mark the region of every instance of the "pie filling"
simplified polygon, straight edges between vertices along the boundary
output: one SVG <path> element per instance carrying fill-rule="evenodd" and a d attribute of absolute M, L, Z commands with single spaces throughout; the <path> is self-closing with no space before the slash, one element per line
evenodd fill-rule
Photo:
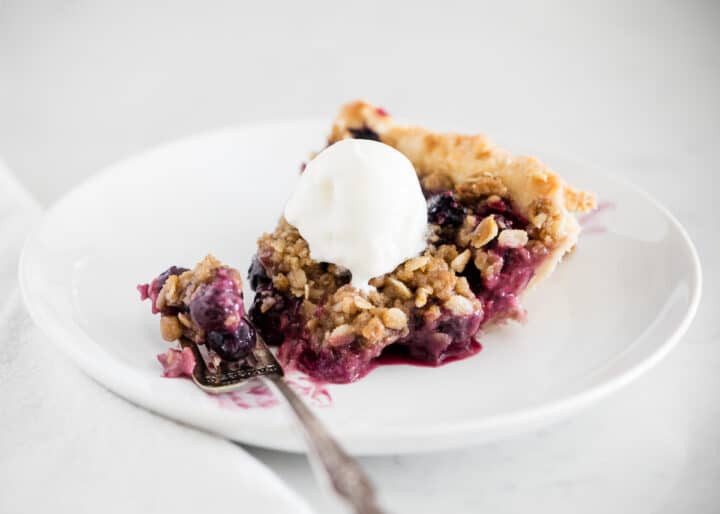
<path fill-rule="evenodd" d="M 309 256 L 309 248 L 295 228 L 282 219 L 275 232 L 260 238 L 258 253 L 249 269 L 249 279 L 256 296 L 248 314 L 267 344 L 279 345 L 279 357 L 284 364 L 295 366 L 317 379 L 338 383 L 352 382 L 367 373 L 376 359 L 391 345 L 393 354 L 402 353 L 409 360 L 431 365 L 468 356 L 478 352 L 475 336 L 483 326 L 509 319 L 523 320 L 525 313 L 518 300 L 548 252 L 536 230 L 507 200 L 493 194 L 462 190 L 426 193 L 429 229 L 427 249 L 419 256 L 406 261 L 389 274 L 370 280 L 375 289 L 366 294 L 350 286 L 350 272 L 332 264 L 315 262 Z M 370 137 L 364 133 L 356 137 Z"/>

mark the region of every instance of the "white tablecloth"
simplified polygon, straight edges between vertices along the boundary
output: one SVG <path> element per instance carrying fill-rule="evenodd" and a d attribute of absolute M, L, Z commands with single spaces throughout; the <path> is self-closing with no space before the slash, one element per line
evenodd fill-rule
<path fill-rule="evenodd" d="M 238 510 L 238 495 L 252 491 L 245 508 L 253 506 L 260 511 L 293 514 L 309 511 L 304 503 L 265 468 L 239 447 L 216 437 L 183 426 L 146 412 L 120 399 L 89 379 L 54 348 L 31 321 L 20 303 L 16 283 L 17 256 L 26 230 L 40 213 L 39 207 L 16 182 L 0 161 L 0 289 L 4 297 L 0 305 L 0 512 L 9 514 L 43 512 L 106 513 L 230 512 Z"/>
<path fill-rule="evenodd" d="M 22 181 L 46 205 L 99 167 L 165 140 L 232 123 L 333 114 L 339 103 L 362 95 L 408 122 L 430 122 L 449 129 L 483 130 L 503 142 L 530 141 L 537 147 L 574 156 L 620 173 L 653 194 L 681 220 L 698 246 L 704 268 L 704 297 L 696 320 L 679 346 L 657 367 L 624 390 L 564 424 L 504 442 L 434 455 L 363 459 L 394 512 L 578 513 L 710 513 L 720 511 L 720 401 L 720 266 L 720 212 L 715 195 L 717 150 L 720 146 L 720 71 L 718 65 L 720 5 L 716 2 L 457 2 L 322 2 L 174 2 L 167 6 L 151 2 L 44 3 L 6 0 L 0 8 L 0 150 Z M 2 356 L 2 396 L 14 399 L 2 413 L 2 430 L 12 435 L 14 459 L 29 461 L 43 473 L 54 474 L 84 451 L 74 430 L 87 397 L 97 398 L 137 420 L 150 416 L 128 406 L 76 373 L 73 380 L 84 381 L 76 396 L 62 396 L 53 388 L 30 395 L 18 389 L 17 366 Z M 304 458 L 260 450 L 250 450 L 326 513 Z M 17 474 L 0 459 L 2 478 L 12 477 L 13 490 L 28 491 L 46 475 Z M 97 459 L 125 459 L 124 429 L 99 452 Z M 32 340 L 38 333 L 25 321 L 15 320 L 15 339 Z M 51 436 L 64 441 L 64 453 L 43 452 L 41 444 Z M 156 483 L 139 479 L 127 486 L 146 496 Z M 71 467 L 64 471 L 80 488 L 89 475 Z M 25 345 L 14 345 L 15 359 L 33 360 Z M 107 413 L 98 423 L 111 428 L 119 421 Z M 71 367 L 62 362 L 52 376 L 72 374 Z M 230 446 L 205 438 L 202 445 Z M 81 437 L 93 439 L 91 427 Z M 96 461 L 95 474 L 105 473 Z"/>

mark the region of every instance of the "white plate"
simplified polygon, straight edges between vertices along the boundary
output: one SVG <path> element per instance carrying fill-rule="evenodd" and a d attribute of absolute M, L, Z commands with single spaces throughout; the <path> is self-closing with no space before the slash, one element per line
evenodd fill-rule
<path fill-rule="evenodd" d="M 299 166 L 310 150 L 321 148 L 327 122 L 303 122 L 257 124 L 199 136 L 171 144 L 108 168 L 73 191 L 52 208 L 27 242 L 19 271 L 26 304 L 39 326 L 91 376 L 123 397 L 159 413 L 249 444 L 299 452 L 304 447 L 289 416 L 260 387 L 217 399 L 198 390 L 187 380 L 163 379 L 154 355 L 167 347 L 158 334 L 158 318 L 150 316 L 148 303 L 141 303 L 134 285 L 149 280 L 171 264 L 191 266 L 208 252 L 244 270 L 250 261 L 258 234 L 273 227 L 297 176 Z M 295 381 L 325 423 L 351 452 L 362 454 L 418 452 L 457 447 L 503 437 L 561 419 L 628 383 L 663 357 L 685 332 L 698 305 L 701 281 L 698 257 L 684 230 L 666 210 L 637 189 L 556 157 L 549 163 L 574 184 L 598 192 L 600 200 L 613 204 L 590 220 L 576 252 L 550 278 L 525 299 L 530 318 L 525 326 L 511 325 L 481 337 L 485 349 L 475 357 L 438 368 L 383 366 L 355 384 L 316 387 L 296 376 Z"/>

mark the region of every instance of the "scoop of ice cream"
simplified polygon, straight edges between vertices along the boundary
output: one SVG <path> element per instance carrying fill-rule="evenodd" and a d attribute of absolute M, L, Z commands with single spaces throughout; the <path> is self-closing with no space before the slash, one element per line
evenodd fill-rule
<path fill-rule="evenodd" d="M 287 203 L 284 214 L 287 221 L 296 227 L 309 245 L 311 256 L 316 261 L 333 263 L 346 268 L 352 273 L 352 286 L 367 291 L 369 279 L 392 271 L 397 265 L 421 252 L 426 246 L 427 213 L 425 200 L 415 171 L 410 161 L 401 153 L 389 146 L 376 141 L 347 139 L 328 147 L 308 163 L 294 192 Z"/>

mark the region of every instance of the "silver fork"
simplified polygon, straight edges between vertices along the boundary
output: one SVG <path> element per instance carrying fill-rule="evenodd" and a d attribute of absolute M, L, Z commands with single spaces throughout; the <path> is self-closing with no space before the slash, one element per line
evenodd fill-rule
<path fill-rule="evenodd" d="M 356 514 L 384 514 L 377 502 L 374 489 L 368 477 L 355 460 L 346 453 L 302 400 L 284 380 L 284 372 L 281 366 L 256 330 L 256 344 L 248 361 L 232 370 L 224 363 L 216 367 L 208 364 L 204 355 L 195 343 L 185 338 L 180 339 L 181 346 L 190 348 L 193 352 L 196 364 L 192 376 L 194 383 L 201 389 L 209 393 L 216 394 L 239 389 L 247 379 L 258 377 L 268 381 L 285 399 L 291 408 L 302 430 L 308 446 L 310 459 L 315 461 L 316 469 L 323 469 L 330 484 L 335 493 L 345 500 Z"/>

